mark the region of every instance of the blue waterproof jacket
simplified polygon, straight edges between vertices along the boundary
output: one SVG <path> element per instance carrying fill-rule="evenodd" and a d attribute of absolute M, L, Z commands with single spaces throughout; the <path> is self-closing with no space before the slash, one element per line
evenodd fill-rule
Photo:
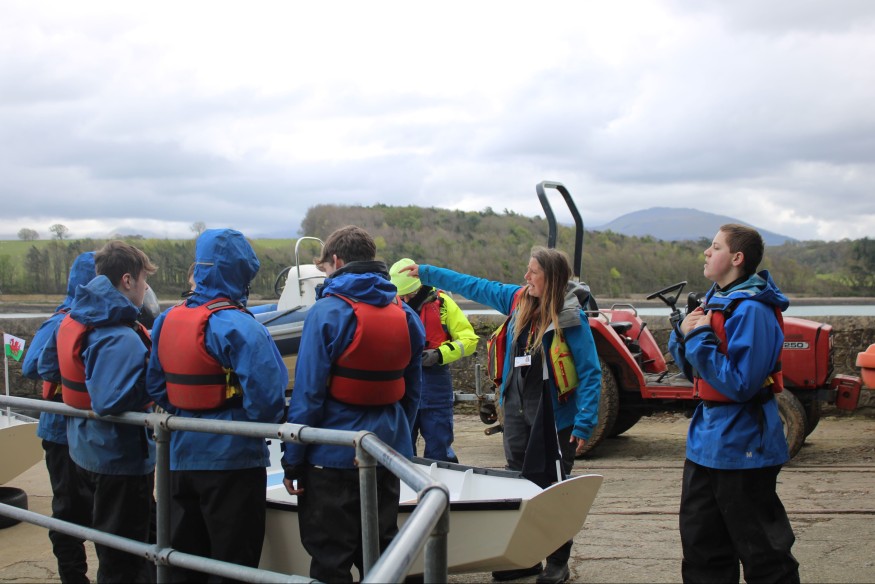
<path fill-rule="evenodd" d="M 72 264 L 67 284 L 66 296 L 60 305 L 55 309 L 55 313 L 41 325 L 34 335 L 27 352 L 22 362 L 22 372 L 25 377 L 32 379 L 41 379 L 38 366 L 40 357 L 44 351 L 48 341 L 56 336 L 58 328 L 66 313 L 72 306 L 77 286 L 86 284 L 95 277 L 94 252 L 86 252 L 79 255 Z M 66 428 L 66 419 L 63 415 L 41 412 L 36 434 L 46 441 L 62 444 L 67 444 Z M 58 371 L 56 350 L 52 350 L 50 354 L 46 354 L 46 362 L 54 362 L 54 371 Z M 59 373 L 55 378 L 46 380 L 59 383 L 60 379 Z"/>
<path fill-rule="evenodd" d="M 597 423 L 598 407 L 601 385 L 601 370 L 593 337 L 587 319 L 572 291 L 568 292 L 565 306 L 560 314 L 560 325 L 566 342 L 571 350 L 579 381 L 578 387 L 567 400 L 559 401 L 556 385 L 551 370 L 549 376 L 557 430 L 562 430 L 573 426 L 572 433 L 576 438 L 589 439 Z M 479 303 L 486 305 L 506 315 L 510 315 L 514 297 L 521 286 L 491 281 L 428 265 L 419 265 L 419 276 L 423 284 L 451 291 Z M 514 364 L 514 343 L 507 342 L 502 385 L 500 389 L 500 399 L 503 404 L 507 384 Z M 543 354 L 548 355 L 554 332 L 551 327 L 543 336 Z M 516 320 L 512 318 L 508 324 L 508 339 L 512 339 Z"/>
<path fill-rule="evenodd" d="M 168 402 L 165 375 L 158 357 L 158 347 L 161 342 L 161 330 L 168 311 L 158 316 L 152 330 L 153 346 L 147 377 L 147 391 L 156 403 L 168 411 L 183 417 L 216 420 L 280 423 L 285 409 L 285 389 L 288 384 L 288 372 L 280 354 L 267 329 L 250 314 L 229 308 L 213 313 L 207 322 L 205 333 L 206 351 L 226 368 L 232 368 L 239 379 L 243 394 L 241 406 L 210 410 L 190 411 L 174 407 Z M 245 304 L 249 284 L 257 273 L 260 264 L 251 246 L 240 232 L 228 229 L 211 229 L 203 232 L 196 241 L 194 279 L 196 292 L 184 302 L 186 307 L 196 307 L 218 298 L 226 298 Z M 269 455 L 265 440 L 261 438 L 194 432 L 174 431 L 171 438 L 171 470 L 224 470 L 269 467 Z M 191 330 L 192 345 L 197 331 Z"/>
<path fill-rule="evenodd" d="M 784 337 L 774 312 L 776 305 L 783 313 L 790 303 L 778 288 L 767 271 L 762 271 L 724 292 L 713 286 L 706 296 L 705 304 L 724 306 L 740 298 L 724 325 L 727 339 L 725 355 L 718 350 L 718 338 L 710 326 L 698 327 L 681 339 L 676 331 L 671 334 L 669 348 L 677 363 L 691 380 L 693 369 L 714 388 L 737 403 L 714 406 L 698 405 L 689 425 L 686 453 L 688 459 L 702 466 L 719 469 L 747 469 L 781 465 L 790 458 L 776 399 L 771 399 L 763 403 L 758 397 L 771 390 L 762 387 L 780 357 Z"/>
<path fill-rule="evenodd" d="M 143 412 L 150 401 L 145 391 L 145 376 L 149 350 L 132 326 L 139 314 L 139 308 L 113 286 L 107 276 L 99 275 L 84 286 L 78 286 L 69 316 L 81 324 L 93 328 L 88 334 L 82 355 L 86 372 L 86 384 L 94 412 L 100 415 L 115 415 L 130 411 Z M 115 475 L 144 475 L 153 472 L 155 463 L 153 442 L 146 428 L 98 420 L 70 417 L 66 419 L 70 456 L 78 466 L 95 473 Z M 39 360 L 39 374 L 45 379 L 59 379 L 57 360 L 57 336 L 48 340 Z"/>
<path fill-rule="evenodd" d="M 330 295 L 339 294 L 376 306 L 386 306 L 396 298 L 397 290 L 390 281 L 385 264 L 381 262 L 351 262 L 326 279 L 321 289 L 317 291 L 317 301 L 308 311 L 304 324 L 295 373 L 295 382 L 288 413 L 289 422 L 330 429 L 372 432 L 403 456 L 413 457 L 411 429 L 419 405 L 421 389 L 421 354 L 425 343 L 424 330 L 419 317 L 406 304 L 401 303 L 406 313 L 411 347 L 411 360 L 404 373 L 405 395 L 399 402 L 383 406 L 358 406 L 346 404 L 329 397 L 328 386 L 332 365 L 352 342 L 357 321 L 352 308 L 345 300 Z M 283 466 L 296 466 L 305 462 L 317 466 L 344 469 L 354 468 L 354 448 L 332 445 L 285 443 Z M 374 267 L 372 271 L 357 271 L 357 264 Z"/>

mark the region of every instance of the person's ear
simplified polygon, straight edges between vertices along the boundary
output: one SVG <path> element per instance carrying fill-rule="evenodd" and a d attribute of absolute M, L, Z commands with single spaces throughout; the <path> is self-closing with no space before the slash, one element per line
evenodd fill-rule
<path fill-rule="evenodd" d="M 732 265 L 736 267 L 743 267 L 744 263 L 744 256 L 743 252 L 738 251 L 733 254 Z"/>

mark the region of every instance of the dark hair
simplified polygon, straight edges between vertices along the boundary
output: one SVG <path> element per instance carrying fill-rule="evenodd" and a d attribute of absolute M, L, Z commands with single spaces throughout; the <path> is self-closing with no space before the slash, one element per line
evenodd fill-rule
<path fill-rule="evenodd" d="M 544 271 L 545 281 L 544 293 L 539 299 L 523 293 L 521 297 L 514 332 L 514 343 L 519 333 L 526 325 L 531 324 L 536 330 L 534 346 L 540 348 L 544 333 L 552 322 L 554 329 L 559 330 L 558 316 L 564 306 L 567 285 L 573 275 L 570 260 L 564 251 L 536 246 L 532 248 L 530 257 L 536 261 Z"/>
<path fill-rule="evenodd" d="M 106 276 L 114 286 L 118 286 L 125 273 L 129 274 L 135 278 L 139 278 L 142 272 L 152 276 L 158 269 L 143 251 L 122 241 L 115 240 L 107 243 L 100 250 L 96 252 L 94 257 L 96 274 Z"/>
<path fill-rule="evenodd" d="M 368 232 L 361 228 L 353 225 L 349 225 L 340 228 L 331 233 L 324 243 L 321 256 L 313 262 L 319 265 L 332 262 L 332 256 L 336 255 L 346 263 L 357 261 L 373 261 L 376 256 L 376 244 Z"/>
<path fill-rule="evenodd" d="M 725 224 L 720 227 L 719 231 L 723 232 L 730 252 L 741 252 L 744 257 L 743 271 L 747 277 L 755 273 L 762 259 L 764 254 L 764 243 L 762 237 L 758 231 L 751 227 L 739 224 Z"/>

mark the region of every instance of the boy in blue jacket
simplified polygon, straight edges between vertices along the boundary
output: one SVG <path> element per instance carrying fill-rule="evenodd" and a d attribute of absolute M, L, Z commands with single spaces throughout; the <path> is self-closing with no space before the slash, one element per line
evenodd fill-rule
<path fill-rule="evenodd" d="M 63 415 L 41 412 L 36 434 L 42 439 L 46 465 L 53 494 L 52 503 L 52 517 L 90 527 L 92 501 L 90 493 L 78 477 L 76 466 L 70 458 L 66 430 L 66 419 Z M 77 287 L 86 284 L 95 277 L 94 252 L 85 252 L 76 257 L 70 269 L 66 296 L 53 315 L 40 326 L 31 342 L 22 364 L 22 374 L 29 379 L 41 379 L 38 370 L 39 361 L 50 339 L 54 341 L 59 325 L 71 308 Z M 87 582 L 87 559 L 83 540 L 49 529 L 49 535 L 58 564 L 58 573 L 62 582 Z M 60 377 L 43 380 L 43 399 L 61 402 Z M 57 354 L 53 349 L 45 358 L 57 371 Z"/>
<path fill-rule="evenodd" d="M 764 253 L 763 239 L 754 228 L 730 223 L 721 227 L 705 254 L 704 276 L 714 282 L 700 307 L 689 314 L 670 338 L 670 349 L 678 364 L 695 384 L 703 400 L 696 409 L 689 426 L 679 520 L 683 550 L 682 575 L 684 582 L 739 582 L 739 560 L 747 582 L 799 582 L 798 563 L 791 552 L 795 537 L 785 510 L 776 492 L 777 475 L 789 456 L 775 395 L 778 363 L 784 342 L 780 315 L 790 304 L 766 270 L 755 273 Z"/>
<path fill-rule="evenodd" d="M 95 254 L 96 277 L 86 285 L 77 287 L 72 309 L 59 326 L 56 337 L 48 341 L 39 361 L 39 373 L 45 379 L 55 379 L 60 372 L 63 401 L 69 405 L 92 410 L 100 416 L 147 410 L 150 400 L 145 390 L 145 372 L 151 344 L 147 332 L 137 321 L 148 287 L 147 280 L 157 269 L 142 251 L 122 241 L 111 241 Z M 154 445 L 146 428 L 94 419 L 71 417 L 66 420 L 70 455 L 77 467 L 77 474 L 93 496 L 92 528 L 144 542 L 149 540 L 152 511 L 155 460 Z M 145 560 L 113 548 L 96 544 L 99 565 L 97 577 L 99 582 L 135 582 L 148 580 L 150 570 Z M 56 351 L 57 361 L 51 360 L 52 351 Z"/>
<path fill-rule="evenodd" d="M 147 391 L 166 411 L 188 418 L 269 423 L 280 423 L 285 407 L 285 389 L 288 384 L 288 371 L 268 330 L 245 309 L 250 283 L 261 267 L 255 253 L 241 232 L 229 229 L 204 230 L 196 242 L 192 292 L 184 302 L 159 315 L 152 330 L 153 347 L 147 377 Z M 176 431 L 171 434 L 171 545 L 180 551 L 256 568 L 260 559 L 265 529 L 266 468 L 270 460 L 264 438 L 198 432 Z M 205 574 L 174 567 L 174 582 L 199 582 L 208 579 Z"/>
<path fill-rule="evenodd" d="M 376 246 L 369 233 L 357 226 L 347 226 L 334 231 L 326 240 L 318 263 L 327 277 L 305 319 L 295 373 L 295 383 L 288 411 L 289 422 L 329 429 L 371 432 L 406 458 L 413 455 L 411 429 L 418 410 L 421 390 L 421 356 L 425 342 L 423 326 L 417 314 L 399 299 L 384 262 L 375 260 Z M 289 493 L 298 496 L 300 534 L 303 545 L 311 556 L 310 576 L 322 582 L 352 582 L 350 569 L 354 564 L 362 575 L 362 552 L 359 483 L 353 447 L 335 445 L 287 443 L 282 463 L 285 471 L 284 484 Z M 384 551 L 397 532 L 400 480 L 383 467 L 377 469 L 379 548 Z"/>

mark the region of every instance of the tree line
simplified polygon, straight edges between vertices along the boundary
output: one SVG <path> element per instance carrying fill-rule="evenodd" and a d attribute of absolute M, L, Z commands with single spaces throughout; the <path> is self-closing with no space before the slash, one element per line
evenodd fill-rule
<path fill-rule="evenodd" d="M 490 208 L 475 212 L 416 207 L 317 205 L 308 210 L 298 235 L 325 239 L 334 229 L 351 223 L 369 230 L 378 245 L 378 257 L 390 264 L 403 257 L 495 280 L 521 283 L 532 246 L 547 244 L 548 222 L 539 216 L 527 217 L 506 210 L 499 214 Z M 585 232 L 581 276 L 597 298 L 646 294 L 682 280 L 689 281 L 687 290 L 706 290 L 710 283 L 702 276 L 703 252 L 710 244 L 709 240 L 671 242 L 607 232 Z M 795 296 L 875 296 L 875 240 L 865 238 L 857 240 L 796 242 L 767 248 L 762 267 L 770 270 L 781 289 Z M 0 289 L 5 293 L 64 294 L 70 264 L 80 252 L 99 249 L 106 240 L 57 238 L 41 246 L 33 245 L 18 262 L 0 254 Z M 123 238 L 142 249 L 160 269 L 149 282 L 161 298 L 172 297 L 187 289 L 187 271 L 194 257 L 194 240 L 150 239 L 132 236 Z M 262 266 L 252 286 L 253 298 L 273 298 L 277 274 L 294 263 L 294 240 L 262 242 L 256 239 L 251 241 Z M 574 228 L 559 225 L 557 245 L 573 259 Z M 312 246 L 303 248 L 301 261 L 309 263 L 318 252 Z"/>

